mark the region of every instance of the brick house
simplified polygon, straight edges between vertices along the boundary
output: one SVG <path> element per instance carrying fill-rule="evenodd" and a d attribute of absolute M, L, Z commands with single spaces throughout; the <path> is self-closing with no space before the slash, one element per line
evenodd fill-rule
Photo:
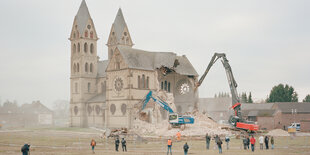
<path fill-rule="evenodd" d="M 287 130 L 287 127 L 291 125 L 292 122 L 300 123 L 301 127 L 301 131 L 307 132 L 310 131 L 310 103 L 304 103 L 284 102 L 278 102 L 274 103 L 252 104 L 242 104 L 242 112 L 244 119 L 245 119 L 256 122 L 260 127 L 260 129 L 270 130 L 273 129 L 283 129 Z"/>
<path fill-rule="evenodd" d="M 292 122 L 300 123 L 301 129 L 301 131 L 309 132 L 310 130 L 310 102 L 302 103 L 283 102 L 279 103 L 274 103 L 273 109 L 277 110 L 274 117 L 275 127 L 276 128 L 288 129 L 286 128 L 291 125 Z"/>

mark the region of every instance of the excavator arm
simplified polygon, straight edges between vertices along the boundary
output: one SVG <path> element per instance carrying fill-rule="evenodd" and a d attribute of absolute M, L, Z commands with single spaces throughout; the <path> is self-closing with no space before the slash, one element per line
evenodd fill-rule
<path fill-rule="evenodd" d="M 229 118 L 229 122 L 235 126 L 236 127 L 241 129 L 251 131 L 255 131 L 259 129 L 258 125 L 252 124 L 249 122 L 242 119 L 241 111 L 241 107 L 240 100 L 238 96 L 237 89 L 237 84 L 234 78 L 231 67 L 228 60 L 227 59 L 225 54 L 223 53 L 215 53 L 210 62 L 207 68 L 204 73 L 199 80 L 195 85 L 195 90 L 200 86 L 208 73 L 213 65 L 218 59 L 222 59 L 221 61 L 225 69 L 228 81 L 229 84 L 232 97 L 232 107 L 230 107 L 234 110 L 235 114 Z"/>
<path fill-rule="evenodd" d="M 221 60 L 226 72 L 227 77 L 231 92 L 232 98 L 232 107 L 235 111 L 235 115 L 241 117 L 240 110 L 240 100 L 238 96 L 237 89 L 237 84 L 234 78 L 231 67 L 228 60 L 227 59 L 225 53 L 215 53 L 212 58 L 209 64 L 204 73 L 196 84 L 195 86 L 195 90 L 201 85 L 205 78 L 208 73 L 213 65 L 219 59 L 223 59 Z"/>
<path fill-rule="evenodd" d="M 230 122 L 234 124 L 235 124 L 238 122 L 242 121 L 241 111 L 241 107 L 240 100 L 238 96 L 237 89 L 236 89 L 238 85 L 237 84 L 234 78 L 231 67 L 228 60 L 227 59 L 225 53 L 215 53 L 212 58 L 209 64 L 204 73 L 196 84 L 195 86 L 195 90 L 201 85 L 205 78 L 208 73 L 213 65 L 219 59 L 221 59 L 221 61 L 225 69 L 227 78 L 231 93 L 232 97 L 232 107 L 231 107 L 234 111 L 235 113 L 233 118 L 230 118 Z"/>
<path fill-rule="evenodd" d="M 167 103 L 164 102 L 159 100 L 159 99 L 154 98 L 152 95 L 152 91 L 150 91 L 146 96 L 144 100 L 143 107 L 142 105 L 142 110 L 145 108 L 147 104 L 150 100 L 151 99 L 158 104 L 163 108 L 170 113 L 174 113 L 174 111 L 169 107 Z"/>

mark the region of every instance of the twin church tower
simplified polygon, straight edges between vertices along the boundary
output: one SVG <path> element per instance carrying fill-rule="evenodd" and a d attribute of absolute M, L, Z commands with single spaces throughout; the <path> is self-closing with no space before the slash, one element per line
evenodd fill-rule
<path fill-rule="evenodd" d="M 140 101 L 148 91 L 161 89 L 170 93 L 177 92 L 177 80 L 181 80 L 188 88 L 192 87 L 198 75 L 195 70 L 185 56 L 178 56 L 174 53 L 168 52 L 150 52 L 132 48 L 133 44 L 130 34 L 121 9 L 118 10 L 116 17 L 110 31 L 107 44 L 108 48 L 108 60 L 101 61 L 97 55 L 97 46 L 98 36 L 94 24 L 87 7 L 85 0 L 83 0 L 74 20 L 69 40 L 71 41 L 71 52 L 70 99 L 70 112 L 71 126 L 82 127 L 86 127 L 90 126 L 116 128 L 122 127 L 131 128 L 134 119 L 133 110 L 134 105 Z M 186 100 L 179 103 L 178 111 L 185 112 L 189 107 L 193 106 L 194 100 L 187 102 Z M 176 61 L 180 67 L 187 69 L 186 72 L 177 71 L 178 67 L 174 66 Z M 166 77 L 166 73 L 162 73 L 163 67 L 170 70 L 170 74 Z M 180 94 L 187 98 L 186 93 Z M 165 57 L 165 61 L 160 60 Z M 191 96 L 196 96 L 188 92 Z"/>

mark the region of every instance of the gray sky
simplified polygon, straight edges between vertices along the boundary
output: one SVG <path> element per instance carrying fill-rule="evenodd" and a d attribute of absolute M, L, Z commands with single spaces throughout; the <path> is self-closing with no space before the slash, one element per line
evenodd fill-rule
<path fill-rule="evenodd" d="M 253 100 L 265 99 L 273 86 L 283 82 L 293 86 L 299 95 L 300 102 L 310 91 L 310 17 L 310 0 L 304 0 L 233 0 L 212 1 L 206 0 L 197 0 L 193 1 L 185 0 L 113 0 L 109 1 L 97 0 L 86 0 L 91 15 L 94 21 L 97 32 L 100 38 L 98 42 L 98 53 L 101 59 L 107 59 L 107 49 L 105 45 L 111 27 L 119 7 L 122 8 L 127 24 L 136 48 L 153 51 L 170 51 L 187 56 L 200 75 L 204 72 L 214 52 L 225 52 L 231 64 L 236 81 L 239 85 L 238 89 L 239 93 L 252 91 Z M 0 0 L 0 19 L 2 20 L 0 28 L 0 53 L 0 98 L 3 103 L 6 99 L 17 100 L 19 104 L 39 100 L 50 107 L 53 102 L 58 99 L 69 100 L 70 43 L 68 39 L 74 18 L 78 10 L 81 0 Z M 211 70 L 199 90 L 201 97 L 213 97 L 216 92 L 230 92 L 224 69 L 219 61 Z"/>

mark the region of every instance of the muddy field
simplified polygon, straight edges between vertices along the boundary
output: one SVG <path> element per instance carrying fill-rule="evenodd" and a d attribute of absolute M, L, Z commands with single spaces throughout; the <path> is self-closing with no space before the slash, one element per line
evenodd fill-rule
<path fill-rule="evenodd" d="M 95 150 L 96 154 L 107 154 L 111 155 L 116 154 L 139 155 L 159 155 L 166 154 L 166 142 L 167 138 L 159 137 L 160 138 L 148 137 L 143 138 L 131 135 L 127 137 L 127 146 L 128 152 L 115 152 L 114 139 L 112 138 L 108 139 L 100 138 L 100 132 L 92 129 L 70 128 L 52 128 L 48 129 L 40 128 L 34 129 L 22 129 L 0 130 L 0 155 L 10 155 L 21 154 L 20 149 L 23 144 L 27 143 L 31 145 L 30 155 L 79 155 L 92 154 L 90 144 L 91 139 L 95 139 L 97 142 L 97 146 Z M 224 141 L 223 154 L 236 154 L 234 155 L 251 154 L 263 155 L 267 154 L 278 155 L 301 154 L 310 154 L 310 136 L 307 134 L 301 134 L 304 136 L 298 136 L 292 139 L 289 137 L 275 137 L 275 150 L 258 150 L 258 144 L 256 147 L 256 151 L 253 153 L 248 150 L 241 150 L 241 140 L 233 138 L 231 139 L 230 150 L 226 150 L 226 144 Z M 172 149 L 174 155 L 179 155 L 183 154 L 182 147 L 186 140 L 190 146 L 189 153 L 198 155 L 203 154 L 218 154 L 218 151 L 214 147 L 214 141 L 211 141 L 211 150 L 205 150 L 205 140 L 201 137 L 183 137 L 182 142 L 174 142 Z"/>

